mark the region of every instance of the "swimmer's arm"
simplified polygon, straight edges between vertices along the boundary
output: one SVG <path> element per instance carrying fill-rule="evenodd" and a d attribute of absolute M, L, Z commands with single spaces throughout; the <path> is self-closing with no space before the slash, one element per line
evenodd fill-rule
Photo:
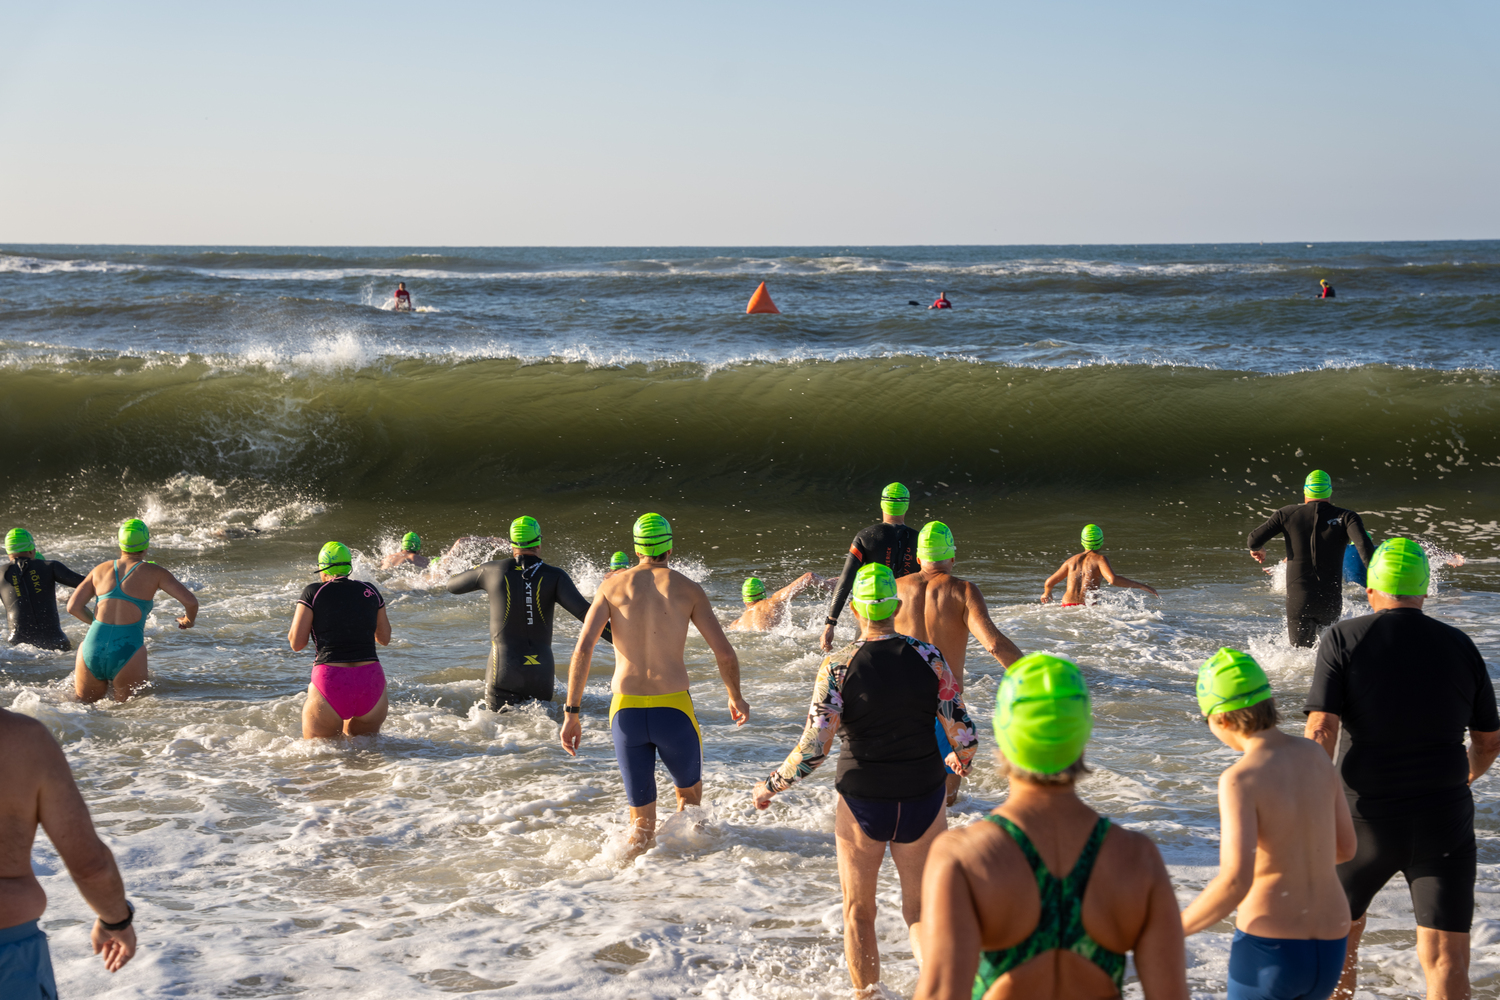
<path fill-rule="evenodd" d="M 955 848 L 960 839 L 954 832 L 940 834 L 934 842 L 925 865 L 922 883 L 920 946 L 922 951 L 919 983 L 913 1000 L 969 1000 L 973 990 L 982 942 L 982 930 L 972 888 Z"/>
<path fill-rule="evenodd" d="M 1186 979 L 1185 945 L 1179 909 L 1168 872 L 1155 845 L 1143 835 L 1136 834 L 1143 840 L 1136 868 L 1149 868 L 1153 870 L 1151 885 L 1148 892 L 1146 922 L 1131 951 L 1146 1000 L 1190 1000 Z"/>
<path fill-rule="evenodd" d="M 562 605 L 567 612 L 579 620 L 584 621 L 591 606 L 589 601 L 583 596 L 571 579 L 566 573 L 561 573 L 557 583 L 555 596 L 558 603 Z M 607 624 L 600 636 L 603 641 L 612 642 L 612 633 Z"/>
<path fill-rule="evenodd" d="M 1064 562 L 1044 583 L 1043 593 L 1041 599 L 1041 603 L 1048 603 L 1051 598 L 1051 594 L 1056 585 L 1067 578 L 1071 560 Z"/>
<path fill-rule="evenodd" d="M 1107 557 L 1101 554 L 1100 559 L 1101 566 L 1100 572 L 1103 577 L 1110 585 L 1118 587 L 1140 589 L 1148 592 L 1155 596 L 1160 596 L 1155 589 L 1146 584 L 1135 581 L 1121 575 L 1114 573 Z"/>
<path fill-rule="evenodd" d="M 1317 743 L 1325 750 L 1331 761 L 1336 757 L 1340 726 L 1340 716 L 1334 713 L 1319 711 L 1309 711 L 1303 736 Z"/>
<path fill-rule="evenodd" d="M 829 604 L 827 617 L 835 619 L 839 618 L 852 590 L 854 579 L 863 564 L 863 558 L 852 546 L 844 566 L 837 580 L 834 595 Z"/>
<path fill-rule="evenodd" d="M 1335 801 L 1335 831 L 1336 835 L 1335 854 L 1335 862 L 1341 864 L 1353 859 L 1357 851 L 1357 835 L 1352 823 L 1352 819 L 1341 777 L 1334 771 L 1332 783 Z"/>
<path fill-rule="evenodd" d="M 748 720 L 749 708 L 742 695 L 740 687 L 740 669 L 737 655 L 714 611 L 705 592 L 695 584 L 696 589 L 690 618 L 714 654 L 720 675 L 729 697 L 729 707 L 731 715 L 740 727 Z"/>
<path fill-rule="evenodd" d="M 378 610 L 374 638 L 381 646 L 389 646 L 391 637 L 391 629 L 386 608 L 383 604 Z"/>
<path fill-rule="evenodd" d="M 807 572 L 796 580 L 772 594 L 769 599 L 773 602 L 782 602 L 789 601 L 802 591 L 813 584 L 825 582 L 823 578 L 812 572 Z"/>
<path fill-rule="evenodd" d="M 1483 775 L 1500 755 L 1500 731 L 1485 732 L 1470 730 L 1470 743 L 1468 747 L 1469 773 L 1469 784 Z"/>
<path fill-rule="evenodd" d="M 1259 562 L 1263 562 L 1265 555 L 1264 545 L 1275 535 L 1284 531 L 1282 512 L 1279 510 L 1260 526 L 1249 533 L 1247 537 L 1247 545 L 1252 556 Z"/>
<path fill-rule="evenodd" d="M 169 571 L 161 570 L 165 578 L 158 585 L 160 589 L 183 605 L 185 614 L 177 619 L 179 628 L 185 629 L 193 627 L 199 610 L 199 604 L 195 595 L 173 575 Z"/>
<path fill-rule="evenodd" d="M 1219 797 L 1221 828 L 1220 864 L 1218 873 L 1181 915 L 1182 932 L 1186 935 L 1195 934 L 1219 922 L 1235 909 L 1248 893 L 1253 883 L 1258 826 L 1253 792 L 1245 786 L 1235 767 L 1231 767 L 1222 774 L 1219 781 Z"/>
<path fill-rule="evenodd" d="M 594 647 L 608 624 L 612 609 L 601 587 L 584 619 L 582 630 L 570 662 L 564 706 L 580 707 L 591 664 Z M 564 711 L 564 720 L 559 736 L 561 745 L 568 754 L 576 756 L 582 732 L 580 713 Z"/>
<path fill-rule="evenodd" d="M 756 788 L 757 805 L 764 807 L 762 803 L 811 774 L 826 760 L 841 721 L 842 702 L 841 689 L 847 674 L 848 662 L 834 664 L 831 656 L 825 658 L 819 668 L 813 697 L 804 730 L 796 746 L 779 767 Z"/>
<path fill-rule="evenodd" d="M 1351 544 L 1355 546 L 1363 563 L 1367 565 L 1374 552 L 1374 546 L 1367 534 L 1361 518 L 1357 513 L 1350 512 L 1350 516 L 1346 518 L 1346 527 Z"/>
<path fill-rule="evenodd" d="M 76 586 L 67 603 L 66 610 L 72 615 L 87 624 L 92 624 L 94 616 L 87 606 L 88 602 L 96 596 L 96 590 L 92 572 Z"/>
<path fill-rule="evenodd" d="M 299 652 L 305 648 L 309 640 L 313 621 L 313 614 L 311 608 L 299 602 L 295 609 L 293 621 L 288 634 L 288 640 L 291 650 Z"/>
<path fill-rule="evenodd" d="M 82 582 L 85 577 L 58 561 L 50 559 L 49 563 L 55 580 L 65 586 L 75 588 Z"/>
<path fill-rule="evenodd" d="M 450 576 L 446 584 L 447 592 L 454 594 L 463 594 L 472 592 L 481 588 L 481 567 L 475 567 L 464 572 L 456 574 Z"/>
<path fill-rule="evenodd" d="M 1008 667 L 1023 655 L 1011 640 L 1002 633 L 990 618 L 986 602 L 978 587 L 971 583 L 966 583 L 966 611 L 969 628 L 972 634 L 988 652 L 1004 666 Z"/>
<path fill-rule="evenodd" d="M 959 775 L 966 775 L 978 744 L 976 730 L 963 702 L 960 688 L 950 668 L 936 647 L 925 644 L 930 653 L 924 653 L 939 680 L 939 701 L 937 718 L 954 750 L 945 762 Z"/>

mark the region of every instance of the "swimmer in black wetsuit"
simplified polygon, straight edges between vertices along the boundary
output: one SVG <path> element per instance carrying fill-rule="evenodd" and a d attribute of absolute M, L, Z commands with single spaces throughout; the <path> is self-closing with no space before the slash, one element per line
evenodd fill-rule
<path fill-rule="evenodd" d="M 564 570 L 541 561 L 540 552 L 541 534 L 537 520 L 522 516 L 511 524 L 512 557 L 488 562 L 448 579 L 447 590 L 457 595 L 483 589 L 489 595 L 492 644 L 486 678 L 486 703 L 491 710 L 530 700 L 551 701 L 554 693 L 555 671 L 551 644 L 555 608 L 558 604 L 582 622 L 590 605 Z M 611 639 L 607 628 L 603 638 Z"/>
<path fill-rule="evenodd" d="M 1337 297 L 1334 288 L 1330 285 L 1326 279 L 1320 279 L 1320 290 L 1319 299 Z"/>
<path fill-rule="evenodd" d="M 1285 537 L 1287 549 L 1286 603 L 1289 639 L 1294 646 L 1310 648 L 1316 644 L 1319 627 L 1329 627 L 1339 620 L 1342 609 L 1343 564 L 1346 545 L 1353 542 L 1366 565 L 1374 550 L 1359 514 L 1330 504 L 1331 480 L 1323 470 L 1313 470 L 1304 482 L 1304 503 L 1283 507 L 1248 535 L 1247 543 L 1256 561 L 1265 562 L 1264 544 L 1278 533 Z"/>
<path fill-rule="evenodd" d="M 897 579 L 920 570 L 917 553 L 918 531 L 905 524 L 905 516 L 910 504 L 910 493 L 902 483 L 891 483 L 882 491 L 881 504 L 883 515 L 882 522 L 860 530 L 852 543 L 825 619 L 825 628 L 820 638 L 820 648 L 826 652 L 831 651 L 837 622 L 851 591 L 856 574 L 865 565 L 881 563 L 891 569 Z"/>
<path fill-rule="evenodd" d="M 61 628 L 54 587 L 59 584 L 72 588 L 81 583 L 85 577 L 58 561 L 38 558 L 31 534 L 23 529 L 12 529 L 6 536 L 6 550 L 10 561 L 3 571 L 4 587 L 0 590 L 10 626 L 9 642 L 13 645 L 25 644 L 56 651 L 71 651 L 70 641 Z"/>

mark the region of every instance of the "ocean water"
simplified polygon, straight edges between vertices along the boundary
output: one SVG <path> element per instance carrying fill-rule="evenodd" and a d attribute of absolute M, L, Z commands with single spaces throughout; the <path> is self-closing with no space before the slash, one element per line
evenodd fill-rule
<path fill-rule="evenodd" d="M 794 744 L 810 692 L 822 606 L 798 600 L 789 623 L 769 635 L 736 635 L 752 721 L 734 728 L 706 646 L 694 635 L 687 654 L 707 743 L 705 807 L 668 822 L 654 851 L 630 861 L 622 849 L 626 810 L 604 719 L 612 657 L 601 647 L 586 698 L 581 757 L 556 746 L 557 713 L 537 706 L 496 716 L 479 705 L 488 631 L 483 596 L 448 596 L 441 579 L 488 554 L 463 547 L 426 574 L 374 568 L 410 529 L 437 555 L 463 534 L 496 535 L 523 512 L 542 520 L 547 555 L 590 593 L 639 512 L 658 509 L 674 521 L 679 568 L 704 584 L 726 622 L 751 572 L 775 587 L 807 569 L 836 574 L 852 533 L 876 519 L 878 487 L 896 478 L 914 488 L 913 522 L 941 517 L 955 530 L 960 573 L 980 583 L 999 627 L 1022 647 L 1075 657 L 1091 679 L 1098 716 L 1084 795 L 1106 814 L 1157 839 L 1184 903 L 1212 876 L 1217 859 L 1216 776 L 1233 758 L 1202 729 L 1191 693 L 1197 664 L 1221 644 L 1247 647 L 1268 669 L 1294 728 L 1314 656 L 1286 645 L 1278 580 L 1244 555 L 1244 534 L 1321 467 L 1376 534 L 1412 533 L 1444 561 L 1428 611 L 1469 631 L 1494 670 L 1500 659 L 1500 418 L 1495 387 L 1500 308 L 1500 242 L 1192 247 L 451 249 L 0 247 L 0 426 L 5 430 L 4 526 L 30 527 L 45 554 L 80 568 L 109 557 L 114 524 L 137 514 L 153 525 L 154 555 L 199 594 L 199 627 L 179 633 L 165 600 L 147 624 L 153 685 L 138 701 L 82 707 L 70 697 L 72 655 L 0 647 L 0 704 L 42 718 L 59 738 L 139 908 L 141 955 L 111 978 L 86 949 L 87 912 L 43 836 L 33 858 L 52 901 L 45 922 L 65 994 L 110 997 L 362 996 L 834 997 L 848 995 L 832 834 L 832 774 L 819 774 L 757 814 L 748 793 Z M 311 662 L 285 645 L 293 603 L 324 540 L 343 539 L 390 602 L 392 713 L 382 735 L 338 744 L 300 741 L 299 714 Z M 1481 888 L 1474 936 L 1476 996 L 1500 997 L 1500 787 L 1490 775 L 1476 784 Z M 1409 995 L 1420 982 L 1409 901 L 1399 878 L 1373 906 L 1360 987 L 1371 995 Z M 1037 605 L 1041 585 L 1093 520 L 1117 569 L 1162 593 L 1116 592 L 1081 612 Z M 880 898 L 886 995 L 910 996 L 916 980 L 889 867 Z M 1188 941 L 1194 996 L 1224 995 L 1226 925 Z M 1005 795 L 1005 782 L 982 767 L 949 822 L 972 823 Z M 970 710 L 987 718 L 1000 667 L 971 649 Z M 744 316 L 744 303 L 764 279 L 783 315 Z M 406 280 L 419 312 L 389 311 L 395 281 Z M 564 616 L 555 649 L 565 664 L 578 624 Z M 955 302 L 948 313 L 918 308 L 942 290 Z M 1339 298 L 1312 299 L 1325 276 Z"/>

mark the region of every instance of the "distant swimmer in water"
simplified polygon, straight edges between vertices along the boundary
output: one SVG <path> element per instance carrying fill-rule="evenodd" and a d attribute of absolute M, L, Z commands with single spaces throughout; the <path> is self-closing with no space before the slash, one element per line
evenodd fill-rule
<path fill-rule="evenodd" d="M 1282 732 L 1270 684 L 1261 667 L 1244 652 L 1223 647 L 1200 667 L 1196 688 L 1198 704 L 1214 737 L 1243 756 L 1222 773 L 1218 787 L 1221 827 L 1219 872 L 1180 916 L 1185 935 L 1193 935 L 1214 926 L 1237 910 L 1228 964 L 1229 998 L 1299 998 L 1325 1000 L 1332 994 L 1343 968 L 1350 925 L 1349 905 L 1338 876 L 1338 866 L 1356 856 L 1356 833 L 1339 775 L 1317 743 Z"/>
<path fill-rule="evenodd" d="M 61 627 L 56 596 L 56 586 L 77 587 L 85 577 L 60 562 L 39 557 L 31 533 L 18 527 L 7 532 L 5 544 L 9 561 L 3 572 L 3 587 L 0 591 L 10 627 L 9 642 L 13 645 L 24 644 L 55 651 L 68 651 L 73 648 Z"/>
<path fill-rule="evenodd" d="M 491 647 L 485 681 L 486 705 L 492 711 L 532 700 L 553 701 L 556 677 L 552 640 L 558 605 L 582 622 L 591 607 L 565 570 L 545 563 L 541 556 L 542 536 L 538 520 L 524 515 L 514 520 L 510 528 L 511 557 L 491 561 L 450 577 L 446 587 L 451 594 L 464 594 L 483 589 L 489 597 Z M 611 637 L 607 630 L 602 637 L 607 642 Z"/>
<path fill-rule="evenodd" d="M 134 689 L 148 680 L 148 667 L 144 636 L 146 617 L 152 612 L 155 594 L 160 590 L 181 603 L 185 613 L 177 619 L 179 629 L 193 628 L 198 612 L 198 601 L 191 591 L 165 569 L 144 559 L 149 543 L 149 529 L 140 519 L 132 518 L 121 523 L 118 532 L 119 560 L 98 564 L 75 589 L 66 608 L 76 618 L 89 623 L 89 629 L 78 651 L 75 673 L 75 692 L 80 701 L 91 704 L 108 694 L 121 703 L 129 698 Z M 91 615 L 86 604 L 97 596 L 98 600 Z"/>
<path fill-rule="evenodd" d="M 1009 786 L 1007 799 L 981 820 L 941 834 L 933 845 L 923 881 L 921 970 L 914 1000 L 967 1000 L 971 997 L 1049 999 L 1120 997 L 1130 954 L 1145 1000 L 1188 1000 L 1183 929 L 1171 880 L 1156 845 L 1144 834 L 1127 830 L 1095 812 L 1077 794 L 1076 783 L 1089 773 L 1083 754 L 1092 729 L 1092 707 L 1083 674 L 1071 661 L 1035 652 L 1014 663 L 997 689 L 993 728 Z"/>
<path fill-rule="evenodd" d="M 405 564 L 410 564 L 419 569 L 426 569 L 430 563 L 429 558 L 421 554 L 422 540 L 416 532 L 407 532 L 403 537 L 400 551 L 389 554 L 382 560 L 381 569 L 385 570 L 392 569 Z"/>
<path fill-rule="evenodd" d="M 897 579 L 919 570 L 916 555 L 917 531 L 905 524 L 905 516 L 910 506 L 910 491 L 897 481 L 885 487 L 881 495 L 882 521 L 860 531 L 853 540 L 825 619 L 825 627 L 820 638 L 820 648 L 825 652 L 831 651 L 838 619 L 848 598 L 856 575 L 863 566 L 879 562 L 887 566 Z"/>
<path fill-rule="evenodd" d="M 818 586 L 826 590 L 832 588 L 835 582 L 812 572 L 807 572 L 780 590 L 768 595 L 763 581 L 756 577 L 749 577 L 742 583 L 742 598 L 747 610 L 727 627 L 732 630 L 766 631 L 776 627 L 784 620 L 791 600 L 803 590 L 811 586 Z"/>
<path fill-rule="evenodd" d="M 628 554 L 623 551 L 616 551 L 611 557 L 608 569 L 604 575 L 604 578 L 608 578 L 613 575 L 629 568 L 630 566 L 630 560 Z"/>
<path fill-rule="evenodd" d="M 1335 290 L 1326 279 L 1320 279 L 1320 293 L 1318 297 L 1321 299 L 1326 298 L 1332 298 L 1336 297 Z"/>
<path fill-rule="evenodd" d="M 935 645 L 942 653 L 962 693 L 968 640 L 971 634 L 988 653 L 1007 667 L 1023 656 L 1021 650 L 998 629 L 990 618 L 985 599 L 974 583 L 950 575 L 956 558 L 956 543 L 948 526 L 939 520 L 925 524 L 918 538 L 919 573 L 908 575 L 897 581 L 897 595 L 902 601 L 894 622 L 897 631 Z M 962 778 L 948 769 L 946 805 L 954 805 Z M 934 727 L 940 753 L 945 757 L 953 749 L 940 723 Z"/>
<path fill-rule="evenodd" d="M 929 307 L 929 309 L 948 309 L 952 308 L 952 303 L 948 299 L 945 291 L 940 293 L 938 297 Z"/>
<path fill-rule="evenodd" d="M 582 735 L 581 708 L 595 645 L 607 626 L 613 630 L 615 657 L 609 725 L 629 807 L 631 850 L 642 851 L 654 843 L 658 791 L 654 769 L 658 754 L 672 777 L 679 811 L 702 802 L 702 734 L 694 711 L 684 653 L 689 622 L 695 626 L 713 653 L 727 693 L 730 716 L 741 726 L 748 720 L 749 708 L 741 693 L 739 660 L 700 585 L 668 566 L 673 542 L 671 524 L 659 513 L 647 513 L 635 522 L 632 533 L 638 564 L 603 581 L 589 609 L 570 665 L 560 742 L 566 752 L 576 757 Z"/>
<path fill-rule="evenodd" d="M 412 303 L 410 294 L 407 290 L 404 282 L 398 282 L 398 287 L 394 294 L 394 311 L 412 312 Z"/>
<path fill-rule="evenodd" d="M 1333 625 L 1341 617 L 1345 546 L 1353 542 L 1366 566 L 1375 549 L 1358 513 L 1331 505 L 1332 481 L 1324 470 L 1313 470 L 1304 482 L 1304 502 L 1283 507 L 1248 535 L 1247 544 L 1255 561 L 1265 563 L 1265 544 L 1278 534 L 1284 536 L 1288 558 L 1286 582 L 1286 608 L 1289 641 L 1295 646 L 1313 648 L 1320 629 Z"/>
<path fill-rule="evenodd" d="M 900 605 L 895 578 L 887 566 L 876 562 L 859 570 L 850 603 L 862 630 L 857 640 L 825 658 L 817 671 L 810 711 L 801 738 L 782 764 L 753 789 L 755 807 L 767 809 L 772 798 L 810 775 L 829 757 L 836 734 L 842 739 L 835 782 L 838 797 L 835 820 L 836 851 L 843 899 L 845 956 L 853 986 L 862 991 L 880 981 L 880 957 L 875 923 L 878 876 L 888 847 L 898 875 L 903 915 L 918 962 L 922 961 L 921 938 L 923 871 L 931 845 L 946 827 L 944 766 L 966 774 L 979 742 L 954 675 L 937 647 L 899 632 L 894 623 Z M 935 721 L 952 748 L 944 759 L 932 734 Z"/>
<path fill-rule="evenodd" d="M 1045 581 L 1040 603 L 1049 603 L 1054 586 L 1066 578 L 1067 584 L 1061 607 L 1083 606 L 1091 595 L 1096 595 L 1102 581 L 1114 586 L 1144 590 L 1155 596 L 1160 596 L 1156 590 L 1148 585 L 1132 580 L 1114 572 L 1108 558 L 1098 550 L 1102 547 L 1103 533 L 1097 525 L 1089 524 L 1083 530 L 1080 538 L 1085 550 L 1069 558 Z"/>
<path fill-rule="evenodd" d="M 374 584 L 352 580 L 352 556 L 347 546 L 332 540 L 320 549 L 317 569 L 321 581 L 309 584 L 298 599 L 288 639 L 292 651 L 302 651 L 311 639 L 315 646 L 314 664 L 302 715 L 303 738 L 328 738 L 342 734 L 352 736 L 378 733 L 388 712 L 385 675 L 374 645 L 389 646 L 391 630 L 384 601 Z"/>

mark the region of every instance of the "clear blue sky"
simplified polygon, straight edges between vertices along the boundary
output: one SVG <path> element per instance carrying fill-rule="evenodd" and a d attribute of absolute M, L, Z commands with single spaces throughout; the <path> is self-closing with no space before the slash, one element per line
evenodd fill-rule
<path fill-rule="evenodd" d="M 1477 3 L 814 3 L 110 3 L 8 4 L 0 60 L 0 239 L 9 242 L 456 245 L 700 245 L 1176 242 L 1500 238 L 1500 3 Z"/>

